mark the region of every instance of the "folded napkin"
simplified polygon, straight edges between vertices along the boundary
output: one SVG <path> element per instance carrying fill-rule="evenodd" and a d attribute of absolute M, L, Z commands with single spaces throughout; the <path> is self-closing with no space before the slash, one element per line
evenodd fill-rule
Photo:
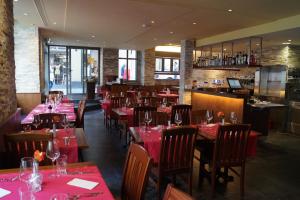
<path fill-rule="evenodd" d="M 99 184 L 98 182 L 89 181 L 77 178 L 75 178 L 73 179 L 66 184 L 70 185 L 86 189 L 91 190 Z"/>

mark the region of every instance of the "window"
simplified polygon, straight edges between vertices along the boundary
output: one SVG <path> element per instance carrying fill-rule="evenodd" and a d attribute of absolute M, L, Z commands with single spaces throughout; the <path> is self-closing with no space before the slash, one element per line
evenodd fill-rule
<path fill-rule="evenodd" d="M 177 58 L 156 58 L 155 69 L 155 79 L 165 79 L 169 80 L 176 79 L 180 79 L 179 71 L 180 67 L 180 60 Z"/>
<path fill-rule="evenodd" d="M 136 81 L 137 77 L 136 76 L 137 54 L 135 50 L 126 50 L 120 49 L 119 52 L 119 56 L 118 77 L 121 79 L 132 81 Z"/>

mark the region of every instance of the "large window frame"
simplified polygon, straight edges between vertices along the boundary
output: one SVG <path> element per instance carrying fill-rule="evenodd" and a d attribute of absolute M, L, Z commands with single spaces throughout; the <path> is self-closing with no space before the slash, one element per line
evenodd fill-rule
<path fill-rule="evenodd" d="M 129 81 L 133 82 L 137 81 L 137 64 L 138 60 L 137 58 L 138 54 L 137 56 L 137 51 L 132 49 L 119 49 L 118 54 L 118 77 L 120 78 L 119 74 L 120 66 L 119 67 L 120 63 L 120 60 L 126 60 L 126 73 L 129 74 L 128 65 L 129 67 L 129 62 L 131 61 L 135 61 L 135 79 L 132 80 L 128 79 L 128 76 L 127 77 L 127 79 L 123 79 L 124 81 L 128 81 L 129 83 Z M 120 57 L 120 51 L 126 51 L 126 57 Z M 135 56 L 134 58 L 129 56 L 129 52 L 131 51 L 135 51 Z"/>
<path fill-rule="evenodd" d="M 180 76 L 180 58 L 176 57 L 156 57 L 155 62 L 155 79 L 162 80 L 178 80 Z M 157 66 L 158 60 L 160 60 L 161 66 L 160 65 L 161 70 L 158 70 Z M 174 61 L 177 61 L 177 69 L 179 70 L 175 70 Z M 169 77 L 167 78 L 161 78 L 162 77 Z M 168 63 L 169 61 L 169 65 L 165 65 Z M 158 78 L 159 76 L 160 78 Z M 172 77 L 174 78 L 171 78 Z"/>

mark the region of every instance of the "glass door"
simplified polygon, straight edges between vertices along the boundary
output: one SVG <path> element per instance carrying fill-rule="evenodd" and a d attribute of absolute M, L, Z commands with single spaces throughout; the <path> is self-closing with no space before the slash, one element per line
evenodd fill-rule
<path fill-rule="evenodd" d="M 84 85 L 85 87 L 84 80 L 84 50 L 81 48 L 70 48 L 69 53 L 69 78 L 70 76 L 69 83 L 69 94 L 83 94 L 84 92 Z"/>

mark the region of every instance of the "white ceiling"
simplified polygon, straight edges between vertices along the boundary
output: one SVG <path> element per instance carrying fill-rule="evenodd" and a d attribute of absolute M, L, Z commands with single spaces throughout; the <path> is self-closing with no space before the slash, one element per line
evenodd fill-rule
<path fill-rule="evenodd" d="M 45 36 L 50 37 L 55 44 L 81 45 L 122 48 L 141 49 L 149 48 L 160 44 L 179 43 L 180 40 L 185 39 L 195 38 L 199 39 L 223 33 L 269 22 L 282 18 L 300 14 L 300 0 L 250 0 L 246 1 L 242 0 L 18 0 L 14 5 L 15 19 L 21 23 L 30 25 L 34 24 L 42 28 Z M 227 12 L 231 8 L 234 12 Z M 146 27 L 141 27 L 144 23 Z M 26 17 L 24 13 L 28 14 Z M 195 26 L 193 22 L 197 23 Z"/>

